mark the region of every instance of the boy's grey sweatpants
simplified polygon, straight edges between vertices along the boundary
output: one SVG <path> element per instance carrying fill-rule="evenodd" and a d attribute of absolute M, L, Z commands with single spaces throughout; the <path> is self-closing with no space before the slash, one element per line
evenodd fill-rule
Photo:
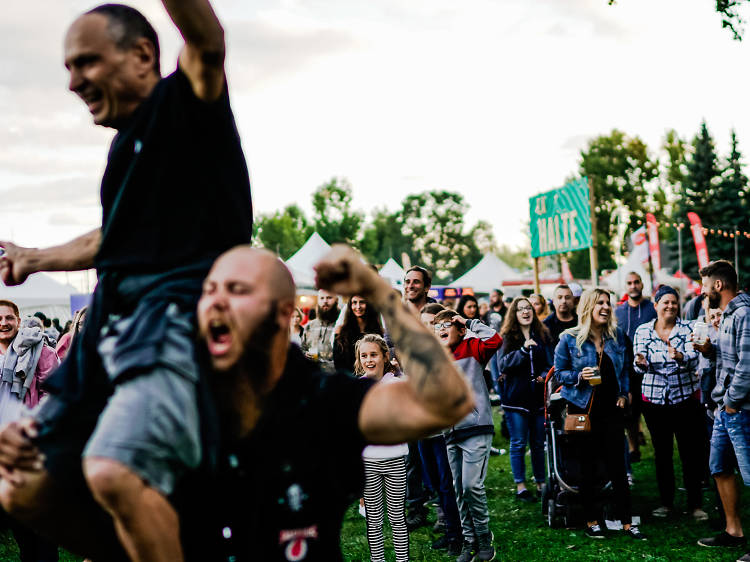
<path fill-rule="evenodd" d="M 462 526 L 462 531 L 464 539 L 470 542 L 475 542 L 479 536 L 489 534 L 489 516 L 484 482 L 486 477 L 492 439 L 492 435 L 488 434 L 469 437 L 463 440 L 447 444 L 447 454 L 453 477 L 453 483 Z"/>

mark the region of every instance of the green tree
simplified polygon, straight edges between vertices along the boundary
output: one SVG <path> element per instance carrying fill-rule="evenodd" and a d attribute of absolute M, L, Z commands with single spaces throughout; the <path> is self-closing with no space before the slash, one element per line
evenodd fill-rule
<path fill-rule="evenodd" d="M 397 262 L 401 263 L 401 254 L 409 250 L 409 242 L 402 232 L 400 226 L 401 219 L 400 212 L 390 212 L 384 208 L 375 210 L 371 221 L 364 226 L 360 246 L 361 251 L 368 261 L 373 264 L 383 264 L 392 256 Z"/>
<path fill-rule="evenodd" d="M 530 247 L 516 247 L 514 248 L 508 245 L 500 245 L 495 252 L 498 257 L 504 262 L 513 268 L 522 271 L 531 268 Z"/>
<path fill-rule="evenodd" d="M 710 201 L 709 217 L 712 222 L 707 224 L 715 224 L 716 226 L 729 227 L 730 231 L 739 230 L 740 234 L 737 239 L 739 264 L 737 264 L 740 274 L 747 272 L 750 265 L 750 257 L 748 253 L 750 246 L 747 239 L 741 233 L 750 230 L 750 220 L 748 214 L 748 179 L 743 171 L 742 156 L 739 150 L 738 142 L 735 131 L 731 132 L 731 145 L 729 157 L 724 161 L 721 172 L 721 178 L 716 187 L 716 195 Z M 707 237 L 709 248 L 709 256 L 713 259 L 723 258 L 734 262 L 735 244 L 734 237 L 714 236 Z"/>
<path fill-rule="evenodd" d="M 312 200 L 314 211 L 313 221 L 315 230 L 330 244 L 341 242 L 356 246 L 363 220 L 362 214 L 351 210 L 352 192 L 350 184 L 346 179 L 338 178 L 333 178 L 328 182 L 318 187 L 314 193 Z"/>
<path fill-rule="evenodd" d="M 630 231 L 638 227 L 638 221 L 644 221 L 646 212 L 651 211 L 660 219 L 662 211 L 654 202 L 665 199 L 665 194 L 656 181 L 659 175 L 658 161 L 650 155 L 647 145 L 638 137 L 631 137 L 616 129 L 608 135 L 603 135 L 591 140 L 585 150 L 581 151 L 580 175 L 587 176 L 594 192 L 597 239 L 597 254 L 599 270 L 616 268 L 613 257 L 615 245 L 625 243 L 618 232 L 617 215 L 623 212 L 628 218 Z M 588 252 L 579 251 L 571 254 L 569 261 L 573 275 L 587 277 L 589 269 Z"/>
<path fill-rule="evenodd" d="M 673 217 L 674 222 L 682 222 L 688 226 L 687 212 L 696 212 L 705 225 L 716 224 L 716 216 L 712 207 L 717 194 L 717 187 L 721 180 L 721 176 L 714 141 L 704 120 L 692 143 L 692 153 L 687 160 L 687 172 L 682 182 L 676 186 L 675 192 L 677 196 Z M 683 271 L 690 276 L 697 276 L 697 261 L 693 241 L 689 230 L 685 230 L 682 239 Z M 676 241 L 671 245 L 674 249 L 671 254 L 676 255 Z M 710 238 L 709 243 L 709 257 L 711 254 Z"/>
<path fill-rule="evenodd" d="M 284 211 L 261 215 L 254 221 L 254 240 L 263 247 L 275 252 L 285 261 L 298 250 L 312 233 L 313 229 L 303 211 L 296 205 L 292 204 L 282 210 Z"/>
<path fill-rule="evenodd" d="M 466 232 L 464 219 L 469 207 L 459 193 L 444 191 L 431 191 L 407 196 L 403 202 L 397 226 L 408 240 L 408 254 L 412 263 L 424 266 L 431 270 L 437 282 L 448 282 L 474 265 L 480 259 L 482 254 L 472 235 L 481 232 L 483 237 L 487 237 L 487 225 L 476 225 L 474 231 Z"/>

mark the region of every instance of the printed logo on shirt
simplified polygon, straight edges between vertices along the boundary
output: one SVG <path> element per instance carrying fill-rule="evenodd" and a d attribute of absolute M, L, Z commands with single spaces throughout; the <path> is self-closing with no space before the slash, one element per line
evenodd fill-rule
<path fill-rule="evenodd" d="M 290 530 L 281 530 L 279 536 L 279 544 L 283 544 L 287 543 L 285 549 L 285 555 L 287 560 L 291 562 L 296 562 L 306 558 L 308 551 L 308 546 L 307 539 L 314 539 L 318 537 L 317 525 L 314 525 L 306 528 Z"/>
<path fill-rule="evenodd" d="M 287 490 L 286 494 L 287 498 L 287 502 L 289 507 L 293 512 L 297 512 L 301 510 L 303 506 L 303 503 L 308 497 L 304 492 L 299 484 L 292 484 Z"/>
<path fill-rule="evenodd" d="M 143 144 L 141 140 L 137 139 L 134 144 L 134 152 L 135 154 L 139 154 L 142 150 Z"/>

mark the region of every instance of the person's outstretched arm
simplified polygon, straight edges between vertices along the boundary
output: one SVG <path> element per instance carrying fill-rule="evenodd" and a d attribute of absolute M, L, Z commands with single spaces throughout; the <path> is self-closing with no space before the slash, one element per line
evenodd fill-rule
<path fill-rule="evenodd" d="M 29 275 L 43 271 L 71 271 L 84 270 L 93 267 L 95 258 L 101 244 L 101 229 L 98 228 L 61 245 L 42 249 L 21 247 L 6 241 L 0 241 L 0 245 L 4 250 L 4 254 L 0 259 L 0 278 L 7 285 L 17 285 L 23 283 Z"/>
<path fill-rule="evenodd" d="M 203 101 L 212 102 L 219 98 L 225 85 L 224 65 L 225 55 L 224 31 L 208 0 L 162 0 L 166 10 L 185 41 L 185 45 L 179 56 L 179 66 L 189 79 L 196 96 Z"/>
<path fill-rule="evenodd" d="M 435 336 L 431 333 L 407 310 L 389 284 L 363 263 L 359 255 L 347 246 L 337 245 L 316 266 L 318 287 L 343 295 L 362 295 L 381 312 L 389 334 L 395 344 L 403 370 L 408 376 L 407 380 L 387 385 L 377 385 L 366 395 L 359 413 L 359 426 L 366 439 L 372 443 L 396 443 L 418 439 L 457 422 L 469 413 L 474 405 L 473 395 L 464 377 L 454 366 L 452 361 Z"/>

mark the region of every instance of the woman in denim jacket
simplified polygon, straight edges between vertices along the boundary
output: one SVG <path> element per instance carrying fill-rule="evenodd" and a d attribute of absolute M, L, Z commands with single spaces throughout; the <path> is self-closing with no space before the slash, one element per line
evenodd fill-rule
<path fill-rule="evenodd" d="M 630 359 L 624 333 L 617 327 L 608 292 L 598 287 L 583 292 L 578 307 L 579 325 L 563 332 L 556 348 L 554 364 L 557 378 L 563 384 L 562 395 L 568 402 L 568 413 L 585 413 L 590 411 L 591 431 L 570 437 L 573 452 L 581 463 L 581 483 L 579 490 L 587 523 L 586 535 L 591 538 L 605 538 L 596 513 L 593 485 L 596 465 L 603 461 L 614 491 L 614 505 L 627 535 L 635 539 L 645 538 L 631 521 L 631 503 L 623 453 L 624 425 L 623 413 L 628 400 L 629 384 L 628 371 Z"/>

